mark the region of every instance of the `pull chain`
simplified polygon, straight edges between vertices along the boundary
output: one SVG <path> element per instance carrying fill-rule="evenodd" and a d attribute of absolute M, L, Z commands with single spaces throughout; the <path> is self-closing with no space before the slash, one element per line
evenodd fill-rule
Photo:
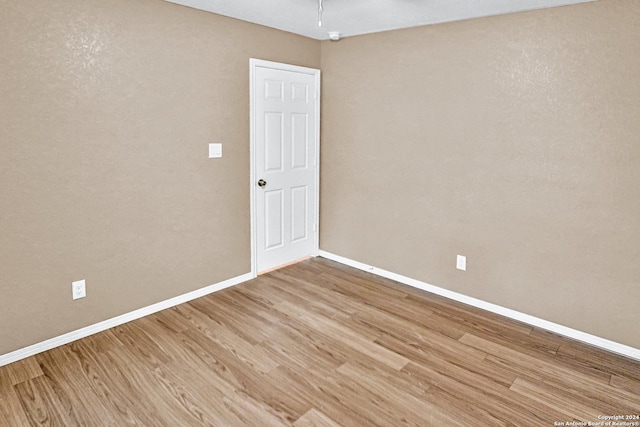
<path fill-rule="evenodd" d="M 323 6 L 322 1 L 324 0 L 318 0 L 319 7 L 318 10 L 318 27 L 322 27 L 322 22 Z"/>

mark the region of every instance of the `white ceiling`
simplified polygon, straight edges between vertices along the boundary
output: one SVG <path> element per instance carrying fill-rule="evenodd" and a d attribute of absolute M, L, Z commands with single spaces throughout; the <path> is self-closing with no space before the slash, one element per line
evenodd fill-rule
<path fill-rule="evenodd" d="M 175 3 L 267 26 L 317 39 L 326 40 L 330 31 L 339 31 L 343 37 L 403 28 L 538 9 L 594 1 L 598 0 L 323 0 L 324 11 L 322 28 L 318 28 L 318 0 L 165 0 Z"/>

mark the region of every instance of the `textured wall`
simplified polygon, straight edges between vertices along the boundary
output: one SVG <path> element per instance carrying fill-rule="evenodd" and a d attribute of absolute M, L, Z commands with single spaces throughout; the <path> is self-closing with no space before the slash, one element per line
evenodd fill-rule
<path fill-rule="evenodd" d="M 249 174 L 249 57 L 319 67 L 320 42 L 155 0 L 0 0 L 0 315 L 0 354 L 214 283 L 250 272 Z M 86 278 L 88 298 L 71 302 L 71 281 Z M 224 143 L 224 159 L 207 160 L 207 143 L 216 141 Z"/>
<path fill-rule="evenodd" d="M 594 3 L 356 37 L 322 44 L 323 95 L 321 209 L 321 249 L 607 338 L 640 348 L 640 188 L 640 3 L 636 0 L 604 0 Z M 468 272 L 455 270 L 455 254 L 467 255 Z"/>

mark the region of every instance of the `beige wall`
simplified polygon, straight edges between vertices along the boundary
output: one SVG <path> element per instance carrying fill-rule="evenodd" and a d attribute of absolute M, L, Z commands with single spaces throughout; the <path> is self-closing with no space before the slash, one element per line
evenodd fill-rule
<path fill-rule="evenodd" d="M 320 43 L 310 39 L 170 4 L 160 0 L 0 0 L 0 333 L 0 355 L 61 334 L 250 271 L 249 174 L 249 57 L 259 58 L 314 67 L 320 66 Z M 71 302 L 71 280 L 87 279 L 87 299 Z M 207 143 L 224 142 L 224 159 L 207 160 Z"/>
<path fill-rule="evenodd" d="M 640 2 L 636 0 L 604 0 L 594 3 L 349 38 L 322 44 L 323 95 L 321 209 L 321 249 L 347 257 L 635 347 L 640 348 L 640 78 Z M 468 272 L 455 270 L 455 254 L 467 255 Z"/>

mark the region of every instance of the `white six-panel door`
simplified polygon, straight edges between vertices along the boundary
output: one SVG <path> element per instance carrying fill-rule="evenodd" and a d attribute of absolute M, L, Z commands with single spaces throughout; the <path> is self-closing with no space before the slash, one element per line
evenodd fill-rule
<path fill-rule="evenodd" d="M 316 255 L 318 248 L 318 180 L 319 70 L 251 59 L 252 95 L 252 158 L 253 170 L 252 183 L 254 250 L 254 271 L 261 272 L 309 256 Z"/>

